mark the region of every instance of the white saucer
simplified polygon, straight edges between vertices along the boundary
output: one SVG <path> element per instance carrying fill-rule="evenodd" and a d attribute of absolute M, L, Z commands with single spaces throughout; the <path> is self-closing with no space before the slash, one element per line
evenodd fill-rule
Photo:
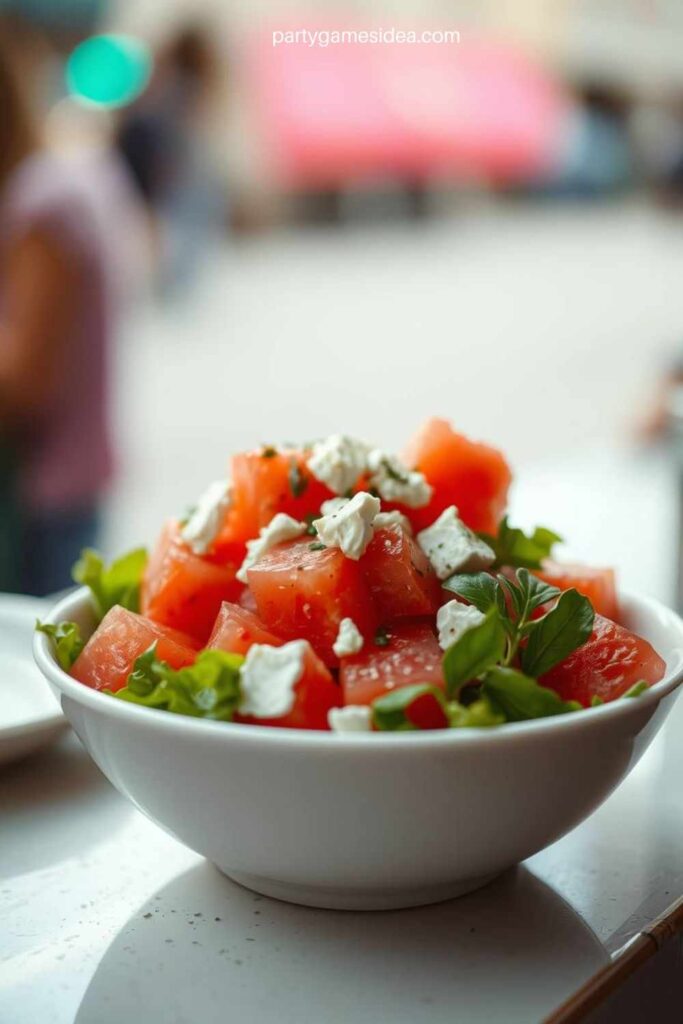
<path fill-rule="evenodd" d="M 33 660 L 31 645 L 36 619 L 46 614 L 50 604 L 37 599 L 14 595 L 0 594 L 0 651 L 2 655 L 2 670 L 0 676 L 0 764 L 21 758 L 52 742 L 68 725 L 59 705 Z"/>

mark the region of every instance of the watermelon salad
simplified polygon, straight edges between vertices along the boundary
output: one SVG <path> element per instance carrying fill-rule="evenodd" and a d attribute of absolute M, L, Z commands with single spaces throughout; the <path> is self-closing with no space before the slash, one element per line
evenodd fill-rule
<path fill-rule="evenodd" d="M 59 664 L 78 681 L 112 698 L 174 713 L 238 723 L 342 732 L 395 731 L 482 727 L 570 713 L 640 693 L 663 677 L 666 665 L 651 645 L 621 624 L 613 570 L 559 563 L 551 555 L 560 538 L 544 526 L 527 533 L 509 524 L 505 511 L 511 472 L 501 452 L 456 433 L 447 421 L 433 418 L 420 429 L 400 458 L 351 436 L 336 435 L 305 445 L 267 445 L 232 456 L 229 479 L 214 482 L 184 517 L 166 522 L 150 554 L 139 548 L 107 566 L 93 550 L 84 551 L 74 570 L 75 580 L 89 587 L 98 625 L 86 643 L 76 623 L 37 625 L 51 636 Z"/>

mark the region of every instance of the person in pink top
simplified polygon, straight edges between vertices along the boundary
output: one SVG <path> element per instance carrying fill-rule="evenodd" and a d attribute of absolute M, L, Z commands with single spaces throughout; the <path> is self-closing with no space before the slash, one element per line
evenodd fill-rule
<path fill-rule="evenodd" d="M 0 589 L 43 595 L 69 585 L 70 568 L 82 548 L 96 542 L 101 498 L 112 474 L 113 460 L 109 421 L 109 356 L 116 319 L 116 194 L 120 185 L 112 156 L 102 149 L 79 160 L 57 157 L 43 147 L 39 128 L 29 114 L 31 97 L 26 94 L 34 80 L 21 60 L 23 39 L 14 22 L 9 26 L 0 18 L 0 317 Z"/>

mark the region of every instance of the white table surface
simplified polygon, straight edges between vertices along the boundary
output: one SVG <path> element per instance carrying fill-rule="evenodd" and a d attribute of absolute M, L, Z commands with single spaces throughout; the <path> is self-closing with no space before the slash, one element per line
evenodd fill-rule
<path fill-rule="evenodd" d="M 611 955 L 683 894 L 683 702 L 679 702 L 662 732 L 628 779 L 589 820 L 550 848 L 478 892 L 448 903 L 417 910 L 371 914 L 318 911 L 260 898 L 233 883 L 151 823 L 115 792 L 70 733 L 50 751 L 0 771 L 0 1020 L 5 1024 L 115 1024 L 145 1020 L 146 1024 L 207 1024 L 244 1019 L 258 1024 L 340 1024 L 385 1021 L 409 1024 L 461 1021 L 470 1024 L 526 1024 L 540 1020 L 611 959 Z M 666 514 L 663 489 L 644 487 L 642 466 L 637 480 L 610 481 L 618 502 L 634 499 L 633 517 Z M 663 597 L 668 581 L 664 557 L 645 560 L 642 587 Z M 520 513 L 550 485 L 542 470 L 515 499 Z M 569 471 L 563 479 L 574 500 L 565 517 L 583 521 L 576 482 Z M 608 505 L 599 505 L 594 530 L 603 526 Z M 637 563 L 622 559 L 627 576 L 638 575 Z M 587 527 L 577 543 L 590 549 L 590 531 Z M 584 474 L 582 479 L 592 491 L 596 477 Z M 563 497 L 557 484 L 547 502 Z"/>
<path fill-rule="evenodd" d="M 0 854 L 0 1019 L 6 1024 L 107 1024 L 143 1020 L 151 1024 L 248 1020 L 261 1024 L 313 1024 L 388 1020 L 412 1024 L 454 1021 L 511 1024 L 538 1021 L 607 962 L 611 955 L 683 892 L 683 703 L 678 703 L 662 733 L 629 778 L 590 820 L 559 842 L 479 892 L 448 903 L 417 910 L 371 914 L 316 911 L 261 898 L 237 886 L 141 816 L 103 778 L 71 734 L 50 751 L 5 770 L 0 781 L 2 828 Z"/>

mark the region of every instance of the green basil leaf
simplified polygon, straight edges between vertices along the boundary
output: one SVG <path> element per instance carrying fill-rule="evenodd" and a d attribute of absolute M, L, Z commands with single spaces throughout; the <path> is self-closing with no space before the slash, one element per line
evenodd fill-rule
<path fill-rule="evenodd" d="M 443 588 L 465 599 L 483 613 L 487 613 L 491 607 L 499 607 L 501 584 L 492 576 L 485 572 L 455 574 L 443 582 Z"/>
<path fill-rule="evenodd" d="M 140 589 L 142 578 L 148 559 L 147 552 L 143 547 L 132 551 L 115 560 L 107 567 L 100 555 L 92 549 L 85 549 L 72 571 L 73 578 L 76 582 L 86 586 L 90 589 L 96 612 L 100 620 L 114 605 L 120 605 L 131 611 L 139 611 Z"/>
<path fill-rule="evenodd" d="M 380 731 L 412 731 L 419 728 L 407 718 L 407 709 L 419 698 L 428 694 L 432 696 L 445 711 L 445 704 L 442 691 L 436 687 L 428 684 L 417 684 L 409 686 L 400 687 L 377 698 L 372 703 L 373 726 Z"/>
<path fill-rule="evenodd" d="M 534 622 L 525 647 L 521 655 L 522 668 L 527 675 L 539 677 L 566 658 L 589 639 L 593 630 L 595 612 L 589 600 L 573 588 L 562 593 L 553 609 Z"/>
<path fill-rule="evenodd" d="M 503 658 L 506 645 L 506 632 L 497 608 L 492 607 L 486 614 L 485 620 L 478 625 L 469 629 L 444 653 L 443 666 L 447 689 L 447 694 L 450 699 L 456 698 L 462 686 L 481 675 Z"/>
<path fill-rule="evenodd" d="M 520 529 L 509 526 L 508 518 L 504 517 L 500 524 L 497 535 L 480 534 L 483 540 L 491 546 L 496 555 L 495 567 L 507 566 L 537 569 L 541 567 L 542 561 L 550 555 L 555 544 L 563 540 L 559 535 L 544 527 L 537 527 L 529 537 Z"/>
<path fill-rule="evenodd" d="M 214 649 L 209 649 L 201 652 L 193 665 L 176 670 L 157 658 L 155 644 L 138 658 L 124 688 L 110 695 L 122 700 L 179 714 L 225 721 L 231 721 L 240 701 L 240 670 L 244 660 L 241 656 Z"/>
<path fill-rule="evenodd" d="M 85 646 L 85 642 L 81 635 L 80 628 L 75 622 L 63 621 L 57 624 L 43 624 L 37 619 L 35 629 L 47 635 L 52 639 L 59 664 L 65 671 L 69 671 Z"/>
<path fill-rule="evenodd" d="M 482 685 L 482 694 L 490 699 L 496 708 L 501 710 L 507 721 L 519 721 L 557 715 L 580 710 L 581 706 L 577 701 L 564 702 L 553 690 L 542 686 L 534 679 L 513 668 L 496 667 L 487 672 Z"/>

